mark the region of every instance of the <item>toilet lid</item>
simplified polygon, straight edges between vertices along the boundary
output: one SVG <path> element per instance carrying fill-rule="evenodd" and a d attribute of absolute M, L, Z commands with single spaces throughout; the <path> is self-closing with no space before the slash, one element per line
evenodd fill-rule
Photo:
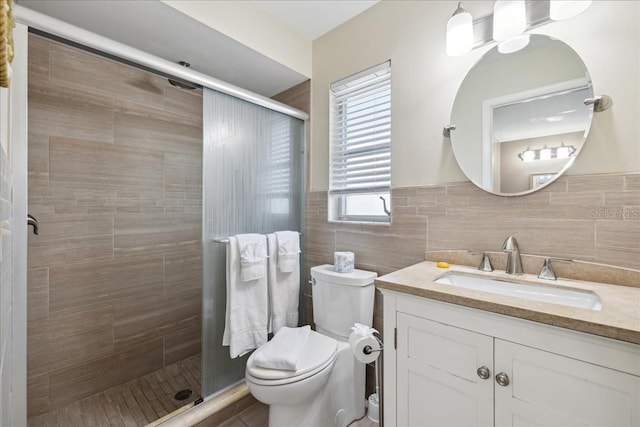
<path fill-rule="evenodd" d="M 256 378 L 273 381 L 288 379 L 295 381 L 312 375 L 317 371 L 324 369 L 328 364 L 332 363 L 336 356 L 338 343 L 335 339 L 325 336 L 314 331 L 310 331 L 309 338 L 302 354 L 298 362 L 298 368 L 296 371 L 272 369 L 257 367 L 253 361 L 253 355 L 247 360 L 247 372 L 252 376 Z M 287 348 L 281 351 L 286 352 Z"/>

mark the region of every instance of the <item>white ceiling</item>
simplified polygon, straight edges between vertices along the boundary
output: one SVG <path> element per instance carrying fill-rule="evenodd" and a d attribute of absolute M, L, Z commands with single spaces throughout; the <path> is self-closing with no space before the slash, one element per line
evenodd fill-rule
<path fill-rule="evenodd" d="M 301 1 L 287 0 L 260 0 L 251 2 L 272 16 L 280 20 L 307 40 L 312 41 L 366 10 L 381 0 L 305 0 Z"/>
<path fill-rule="evenodd" d="M 192 69 L 262 95 L 269 97 L 306 80 L 305 76 L 279 63 L 157 0 L 17 0 L 17 4 L 144 51 L 172 62 L 184 60 L 190 63 Z M 275 16 L 308 40 L 313 40 L 375 4 L 379 0 L 334 1 L 298 0 L 261 0 L 252 2 L 271 15 Z"/>

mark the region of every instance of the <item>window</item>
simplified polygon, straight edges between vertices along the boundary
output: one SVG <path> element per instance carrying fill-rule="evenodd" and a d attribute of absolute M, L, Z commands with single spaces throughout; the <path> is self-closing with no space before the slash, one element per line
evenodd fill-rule
<path fill-rule="evenodd" d="M 344 221 L 390 222 L 391 111 L 391 74 L 390 61 L 332 84 L 330 94 L 330 165 L 329 220 Z"/>
<path fill-rule="evenodd" d="M 269 128 L 270 135 L 268 147 L 267 146 L 268 166 L 266 179 L 263 183 L 266 187 L 266 194 L 270 201 L 270 205 L 269 212 L 273 214 L 289 215 L 290 205 L 289 197 L 292 191 L 291 184 L 291 153 L 292 149 L 291 145 L 292 141 L 291 118 L 281 115 L 274 115 L 269 120 Z"/>

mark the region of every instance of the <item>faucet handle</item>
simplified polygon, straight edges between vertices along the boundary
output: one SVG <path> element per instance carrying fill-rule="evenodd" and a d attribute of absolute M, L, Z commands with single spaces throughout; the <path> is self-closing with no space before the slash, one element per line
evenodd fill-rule
<path fill-rule="evenodd" d="M 542 279 L 551 280 L 558 280 L 556 275 L 552 268 L 552 261 L 562 262 L 569 263 L 574 261 L 570 259 L 560 258 L 546 257 L 539 275 L 538 274 L 538 278 Z"/>
<path fill-rule="evenodd" d="M 491 263 L 489 255 L 484 251 L 470 250 L 467 252 L 473 254 L 477 254 L 481 253 L 482 255 L 481 261 L 477 268 L 477 269 L 481 271 L 490 272 L 494 271 L 494 269 Z"/>

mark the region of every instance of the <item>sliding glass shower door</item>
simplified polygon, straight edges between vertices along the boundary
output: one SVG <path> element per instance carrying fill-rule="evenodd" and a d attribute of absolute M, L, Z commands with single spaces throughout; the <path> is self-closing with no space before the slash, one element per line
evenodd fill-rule
<path fill-rule="evenodd" d="M 203 349 L 203 365 L 202 394 L 207 396 L 243 379 L 247 356 L 231 360 L 228 347 L 221 346 L 225 317 L 226 291 L 226 244 L 222 241 L 228 236 L 241 233 L 268 233 L 280 230 L 302 230 L 303 221 L 304 173 L 304 121 L 256 105 L 213 90 L 204 89 L 203 100 L 204 132 L 203 175 Z"/>

